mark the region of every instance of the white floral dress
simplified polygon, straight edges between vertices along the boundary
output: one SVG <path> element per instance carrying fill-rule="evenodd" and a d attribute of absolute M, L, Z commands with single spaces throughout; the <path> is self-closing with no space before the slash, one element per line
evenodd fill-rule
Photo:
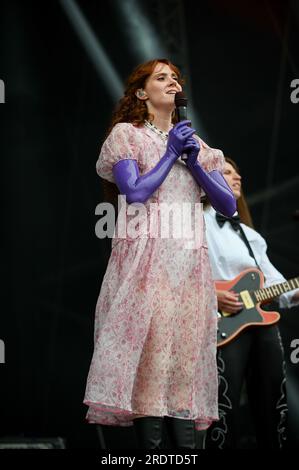
<path fill-rule="evenodd" d="M 150 236 L 128 237 L 114 237 L 112 244 L 112 250 L 96 307 L 94 352 L 88 377 L 84 403 L 90 406 L 87 415 L 88 422 L 115 425 L 130 425 L 134 416 L 168 416 L 195 420 L 197 429 L 205 429 L 218 418 L 217 401 L 218 392 L 216 358 L 216 298 L 212 279 L 204 230 L 204 223 L 200 199 L 203 193 L 184 163 L 178 160 L 162 184 L 144 204 L 147 211 L 153 205 L 159 210 L 165 205 L 184 203 L 195 208 L 191 223 L 200 231 L 195 245 L 188 244 L 184 238 Z M 120 123 L 115 126 L 104 143 L 97 164 L 98 175 L 110 182 L 114 182 L 112 170 L 114 164 L 121 159 L 136 159 L 141 175 L 151 170 L 165 153 L 166 144 L 161 137 L 146 127 L 136 127 L 128 123 Z M 222 151 L 210 148 L 200 139 L 201 148 L 198 159 L 205 170 L 222 169 L 224 161 Z M 171 226 L 176 226 L 177 218 L 173 216 Z M 128 214 L 119 223 L 129 222 Z M 155 229 L 161 223 L 157 220 Z"/>

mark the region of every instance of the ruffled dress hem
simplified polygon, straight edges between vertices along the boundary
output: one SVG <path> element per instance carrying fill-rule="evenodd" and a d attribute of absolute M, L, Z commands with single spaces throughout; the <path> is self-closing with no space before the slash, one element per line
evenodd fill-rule
<path fill-rule="evenodd" d="M 195 423 L 196 430 L 207 430 L 214 421 L 218 421 L 219 417 L 218 416 L 206 417 L 203 418 L 195 417 L 186 411 L 179 412 L 175 411 L 156 409 L 147 410 L 145 409 L 135 409 L 134 411 L 126 409 L 122 409 L 117 407 L 101 403 L 97 403 L 88 401 L 84 401 L 84 404 L 90 407 L 86 417 L 86 420 L 91 424 L 97 424 L 128 427 L 133 425 L 133 420 L 138 417 L 147 416 L 166 417 L 193 420 Z"/>

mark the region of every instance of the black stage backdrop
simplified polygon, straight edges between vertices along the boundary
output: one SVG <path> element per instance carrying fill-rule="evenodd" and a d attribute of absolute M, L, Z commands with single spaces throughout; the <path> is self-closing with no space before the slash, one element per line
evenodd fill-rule
<path fill-rule="evenodd" d="M 163 29 L 155 1 L 124 1 L 132 15 L 143 14 L 144 23 L 129 24 L 118 1 L 39 2 L 9 0 L 0 3 L 0 78 L 5 85 L 5 103 L 1 103 L 1 136 L 0 145 L 3 200 L 2 223 L 3 272 L 0 338 L 5 346 L 5 364 L 0 364 L 1 397 L 0 404 L 0 437 L 63 437 L 68 448 L 98 448 L 103 444 L 95 426 L 85 424 L 86 407 L 82 403 L 93 346 L 93 322 L 95 305 L 109 256 L 110 242 L 95 237 L 95 207 L 102 199 L 101 183 L 95 171 L 95 162 L 116 101 L 109 86 L 111 80 L 104 66 L 96 67 L 66 14 L 66 5 L 77 5 L 121 80 L 125 79 L 135 65 L 151 57 L 163 56 L 168 47 L 169 58 L 180 63 L 189 73 L 193 107 L 202 126 L 202 137 L 212 146 L 220 148 L 239 163 L 244 179 L 244 189 L 250 201 L 256 227 L 267 239 L 271 260 L 287 278 L 298 276 L 299 245 L 299 221 L 293 215 L 299 208 L 298 122 L 299 105 L 291 100 L 291 81 L 299 78 L 298 62 L 299 14 L 298 2 L 272 1 L 167 1 L 163 4 L 180 12 L 180 31 Z M 299 365 L 291 361 L 291 342 L 299 336 L 298 308 L 283 312 L 281 325 L 286 352 L 291 414 L 291 435 L 293 444 L 299 443 L 298 421 Z M 108 430 L 105 437 L 110 447 L 132 447 L 134 436 L 130 430 Z M 146 38 L 150 29 L 162 48 L 141 51 L 136 49 L 136 33 Z M 171 51 L 171 38 L 184 37 L 184 51 Z"/>

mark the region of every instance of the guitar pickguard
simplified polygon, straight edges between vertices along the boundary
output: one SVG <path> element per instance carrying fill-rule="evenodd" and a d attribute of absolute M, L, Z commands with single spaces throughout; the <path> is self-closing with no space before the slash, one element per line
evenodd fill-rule
<path fill-rule="evenodd" d="M 232 291 L 239 294 L 239 298 L 243 301 L 244 308 L 236 314 L 222 312 L 218 319 L 217 344 L 218 347 L 224 346 L 234 339 L 246 328 L 256 326 L 265 326 L 272 325 L 278 322 L 280 318 L 280 314 L 275 311 L 266 311 L 261 308 L 260 303 L 264 303 L 272 299 L 285 292 L 290 291 L 299 286 L 299 277 L 284 282 L 279 284 L 270 286 L 266 288 L 263 287 L 264 279 L 262 272 L 255 268 L 248 268 L 233 279 L 229 281 L 216 281 L 216 289 L 221 290 Z"/>
<path fill-rule="evenodd" d="M 221 316 L 218 321 L 217 341 L 218 345 L 230 337 L 244 325 L 251 323 L 263 323 L 263 317 L 257 309 L 253 299 L 253 308 L 245 308 L 236 314 Z M 246 274 L 235 283 L 231 290 L 237 293 L 259 289 L 261 284 L 261 280 L 258 273 L 253 271 Z"/>

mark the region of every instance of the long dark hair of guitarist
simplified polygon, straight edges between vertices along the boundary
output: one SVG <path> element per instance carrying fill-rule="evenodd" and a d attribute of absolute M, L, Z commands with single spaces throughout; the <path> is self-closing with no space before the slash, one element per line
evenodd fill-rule
<path fill-rule="evenodd" d="M 299 304 L 299 282 L 298 278 L 287 281 L 273 265 L 267 255 L 267 244 L 263 237 L 254 229 L 250 213 L 242 189 L 242 180 L 237 164 L 227 157 L 223 174 L 237 200 L 238 215 L 227 219 L 209 206 L 205 207 L 206 234 L 213 276 L 216 286 L 219 313 L 218 326 L 218 351 L 217 355 L 219 378 L 219 420 L 209 428 L 206 438 L 206 448 L 230 449 L 251 447 L 267 449 L 279 449 L 286 445 L 288 407 L 286 399 L 286 384 L 284 354 L 278 323 L 279 314 L 272 315 L 272 320 L 267 323 L 262 314 L 264 308 L 260 305 L 267 299 L 276 297 L 277 303 L 272 311 L 280 307 L 289 308 Z M 241 398 L 247 397 L 249 407 L 244 408 L 249 411 L 244 418 Z M 251 325 L 246 324 L 251 315 Z M 264 277 L 267 290 L 263 289 Z"/>

